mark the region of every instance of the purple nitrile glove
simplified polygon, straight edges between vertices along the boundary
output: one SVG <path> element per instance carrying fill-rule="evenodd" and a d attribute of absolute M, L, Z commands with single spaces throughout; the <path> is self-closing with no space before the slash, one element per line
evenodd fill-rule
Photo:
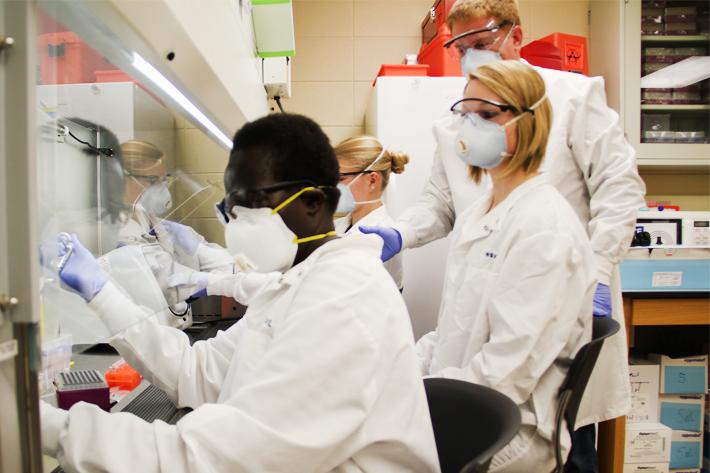
<path fill-rule="evenodd" d="M 59 256 L 64 257 L 70 250 L 71 252 L 65 260 L 63 257 L 63 266 L 59 268 L 59 274 L 61 281 L 84 298 L 89 303 L 104 286 L 108 279 L 105 273 L 89 250 L 84 247 L 78 239 L 76 234 L 72 234 L 69 243 L 63 237 L 58 237 L 59 252 Z"/>
<path fill-rule="evenodd" d="M 196 271 L 185 271 L 169 276 L 167 282 L 169 288 L 175 288 L 178 292 L 178 300 L 196 299 L 207 296 L 207 287 L 209 280 L 209 273 Z"/>
<path fill-rule="evenodd" d="M 605 317 L 610 318 L 612 315 L 612 308 L 610 290 L 606 284 L 598 283 L 593 300 L 593 315 L 596 317 Z"/>
<path fill-rule="evenodd" d="M 183 248 L 187 254 L 191 255 L 195 254 L 202 240 L 201 236 L 190 227 L 179 223 L 167 220 L 164 220 L 158 225 L 168 233 L 173 240 L 173 243 L 176 243 Z"/>
<path fill-rule="evenodd" d="M 402 250 L 402 238 L 400 233 L 395 229 L 390 227 L 368 226 L 360 226 L 359 229 L 362 233 L 369 234 L 377 234 L 384 242 L 381 256 L 381 260 L 385 262 L 392 258 Z"/>

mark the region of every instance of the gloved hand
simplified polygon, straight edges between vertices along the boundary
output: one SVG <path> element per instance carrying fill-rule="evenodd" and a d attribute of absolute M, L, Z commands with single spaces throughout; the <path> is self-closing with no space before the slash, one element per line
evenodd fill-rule
<path fill-rule="evenodd" d="M 56 458 L 59 447 L 59 438 L 60 434 L 67 424 L 68 412 L 53 406 L 40 399 L 40 418 L 42 450 L 44 454 Z"/>
<path fill-rule="evenodd" d="M 167 280 L 168 287 L 175 288 L 178 292 L 178 297 L 180 300 L 195 299 L 207 296 L 207 287 L 209 279 L 209 273 L 196 271 L 185 271 L 170 275 Z"/>
<path fill-rule="evenodd" d="M 593 300 L 593 315 L 596 317 L 606 317 L 610 318 L 612 315 L 612 310 L 610 290 L 606 284 L 599 283 L 596 289 Z"/>
<path fill-rule="evenodd" d="M 388 227 L 382 227 L 374 226 L 370 227 L 366 226 L 360 226 L 359 229 L 362 233 L 369 234 L 376 234 L 383 239 L 384 243 L 381 256 L 381 260 L 385 262 L 392 258 L 402 250 L 402 238 L 400 233 L 396 229 Z"/>
<path fill-rule="evenodd" d="M 176 243 L 181 246 L 186 253 L 191 256 L 195 254 L 200 244 L 203 240 L 201 236 L 190 227 L 179 223 L 167 220 L 163 220 L 159 225 L 158 233 L 158 237 L 160 240 L 161 234 L 160 230 L 164 230 L 172 239 L 171 243 Z"/>
<path fill-rule="evenodd" d="M 60 280 L 80 295 L 89 303 L 99 291 L 103 288 L 107 281 L 108 277 L 89 250 L 84 247 L 78 239 L 76 234 L 72 234 L 70 243 L 72 247 L 72 251 L 63 267 L 59 271 Z M 69 250 L 67 243 L 60 237 L 57 238 L 59 246 L 59 256 L 63 257 Z"/>

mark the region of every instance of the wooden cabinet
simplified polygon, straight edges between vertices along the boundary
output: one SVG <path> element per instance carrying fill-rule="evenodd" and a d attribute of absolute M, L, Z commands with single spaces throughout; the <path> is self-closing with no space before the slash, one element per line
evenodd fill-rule
<path fill-rule="evenodd" d="M 631 295 L 624 295 L 624 310 L 627 333 L 627 338 L 631 336 L 634 327 L 647 326 L 702 325 L 710 325 L 710 297 L 706 294 L 698 297 L 677 298 L 650 298 L 646 295 L 642 297 L 635 297 Z M 600 473 L 622 473 L 623 469 L 625 430 L 625 416 L 598 424 L 599 430 L 598 450 L 600 466 Z"/>

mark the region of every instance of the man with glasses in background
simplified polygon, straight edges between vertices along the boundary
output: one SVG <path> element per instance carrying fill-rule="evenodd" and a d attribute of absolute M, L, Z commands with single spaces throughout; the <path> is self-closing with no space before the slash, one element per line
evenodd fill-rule
<path fill-rule="evenodd" d="M 611 317 L 620 322 L 621 330 L 605 344 L 581 405 L 573 445 L 565 472 L 597 472 L 598 468 L 595 446 L 595 423 L 624 415 L 630 408 L 626 335 L 624 328 L 620 283 L 617 266 L 627 250 L 633 234 L 637 209 L 644 204 L 645 186 L 638 174 L 634 150 L 626 140 L 616 112 L 607 106 L 603 78 L 535 67 L 545 82 L 547 95 L 553 108 L 553 123 L 541 171 L 569 202 L 587 229 L 595 255 L 598 284 L 594 299 L 593 315 Z M 364 227 L 363 232 L 379 234 L 384 239 L 383 261 L 407 248 L 416 248 L 446 236 L 452 230 L 456 217 L 490 187 L 487 176 L 477 185 L 470 178 L 465 164 L 457 155 L 457 135 L 463 119 L 452 112 L 436 122 L 433 131 L 438 144 L 430 179 L 418 201 L 402 214 L 393 228 Z M 521 60 L 520 50 L 524 42 L 517 0 L 457 0 L 446 19 L 453 36 L 446 45 L 448 50 L 459 59 L 465 76 L 481 65 L 500 60 Z"/>

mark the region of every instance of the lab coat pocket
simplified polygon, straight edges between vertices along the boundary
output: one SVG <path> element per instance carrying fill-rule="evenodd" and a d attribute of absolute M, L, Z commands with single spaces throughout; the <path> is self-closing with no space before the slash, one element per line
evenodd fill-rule
<path fill-rule="evenodd" d="M 484 264 L 478 264 L 469 268 L 465 275 L 463 283 L 458 292 L 454 306 L 454 320 L 459 330 L 469 332 L 473 332 L 482 321 L 484 311 L 488 294 L 487 288 L 496 277 L 497 275 L 492 269 L 492 263 L 484 262 Z"/>

